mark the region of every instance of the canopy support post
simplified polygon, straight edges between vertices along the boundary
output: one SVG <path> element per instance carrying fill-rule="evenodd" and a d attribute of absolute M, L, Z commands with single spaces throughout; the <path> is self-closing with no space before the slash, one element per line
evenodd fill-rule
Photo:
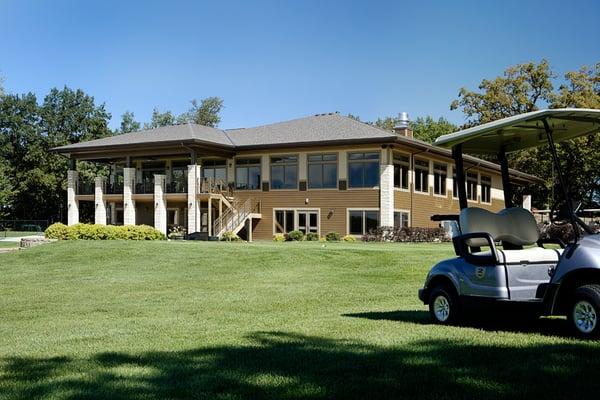
<path fill-rule="evenodd" d="M 498 159 L 501 167 L 501 171 L 504 197 L 505 208 L 510 208 L 514 207 L 511 188 L 508 161 L 504 150 L 503 148 L 499 154 L 498 152 Z"/>
<path fill-rule="evenodd" d="M 555 143 L 553 137 L 553 132 L 545 117 L 542 121 L 545 129 L 547 138 L 554 164 L 563 193 L 573 229 L 575 244 L 579 238 L 579 226 L 573 208 L 572 200 L 563 175 L 558 156 Z"/>
<path fill-rule="evenodd" d="M 464 171 L 462 151 L 462 144 L 458 144 L 452 147 L 452 156 L 454 160 L 455 164 L 456 176 L 458 192 L 459 204 L 461 210 L 468 207 L 467 203 L 466 192 L 466 184 Z"/>

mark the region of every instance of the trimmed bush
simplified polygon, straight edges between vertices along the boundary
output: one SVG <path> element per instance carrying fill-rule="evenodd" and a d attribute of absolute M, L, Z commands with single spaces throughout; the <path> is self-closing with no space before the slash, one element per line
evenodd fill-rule
<path fill-rule="evenodd" d="M 242 241 L 242 240 L 238 235 L 231 231 L 227 231 L 223 233 L 223 235 L 220 241 L 235 242 Z"/>
<path fill-rule="evenodd" d="M 50 239 L 69 240 L 115 240 L 119 239 L 126 240 L 162 240 L 166 239 L 165 235 L 151 226 L 144 225 L 126 226 L 100 225 L 80 223 L 72 226 L 66 226 L 62 224 L 52 224 L 45 232 L 45 236 Z"/>
<path fill-rule="evenodd" d="M 341 235 L 337 232 L 330 232 L 325 235 L 326 241 L 334 242 L 335 241 L 340 241 L 341 237 Z"/>
<path fill-rule="evenodd" d="M 273 236 L 273 241 L 278 242 L 285 242 L 286 240 L 286 239 L 285 235 L 281 234 L 277 234 Z"/>
<path fill-rule="evenodd" d="M 51 225 L 45 230 L 45 237 L 49 239 L 67 240 L 68 236 L 68 226 L 61 223 L 55 223 Z"/>
<path fill-rule="evenodd" d="M 362 240 L 368 242 L 444 242 L 451 241 L 451 239 L 445 230 L 441 227 L 435 228 L 411 227 L 396 228 L 392 227 L 382 227 L 372 230 L 367 234 L 362 237 Z"/>
<path fill-rule="evenodd" d="M 354 236 L 350 235 L 345 235 L 342 239 L 342 241 L 347 242 L 356 242 L 356 238 Z"/>
<path fill-rule="evenodd" d="M 304 233 L 300 231 L 296 230 L 295 230 L 288 233 L 288 240 L 293 241 L 302 241 L 304 238 Z"/>
<path fill-rule="evenodd" d="M 305 239 L 307 241 L 319 241 L 320 237 L 319 237 L 318 233 L 312 232 L 310 232 L 306 234 Z"/>

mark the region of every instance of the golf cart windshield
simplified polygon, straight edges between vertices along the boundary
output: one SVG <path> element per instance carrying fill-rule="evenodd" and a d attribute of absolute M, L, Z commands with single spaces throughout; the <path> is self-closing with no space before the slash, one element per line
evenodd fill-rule
<path fill-rule="evenodd" d="M 548 144 L 557 174 L 558 181 L 563 192 L 565 208 L 560 214 L 567 216 L 574 228 L 575 242 L 578 238 L 579 226 L 587 233 L 593 233 L 592 229 L 585 224 L 576 214 L 576 208 L 567 187 L 565 178 L 561 170 L 555 143 L 600 132 L 600 110 L 588 109 L 553 109 L 530 112 L 491 122 L 439 137 L 434 143 L 439 146 L 451 148 L 456 166 L 456 175 L 460 208 L 463 210 L 467 208 L 467 200 L 465 190 L 465 181 L 463 165 L 463 152 L 482 154 L 496 154 L 501 166 L 505 205 L 507 209 L 513 207 L 508 165 L 506 154 L 517 151 L 540 146 Z M 557 203 L 555 198 L 553 206 Z"/>

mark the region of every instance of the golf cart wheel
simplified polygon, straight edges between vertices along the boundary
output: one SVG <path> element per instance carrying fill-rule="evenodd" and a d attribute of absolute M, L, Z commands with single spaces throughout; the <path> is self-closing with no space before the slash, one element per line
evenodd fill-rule
<path fill-rule="evenodd" d="M 567 317 L 570 324 L 578 336 L 585 338 L 598 338 L 600 335 L 600 285 L 595 284 L 582 286 L 576 289 L 573 296 Z"/>
<path fill-rule="evenodd" d="M 445 286 L 441 285 L 434 288 L 431 292 L 429 299 L 429 307 L 430 315 L 433 321 L 439 324 L 448 325 L 456 323 L 458 321 L 460 312 L 460 307 L 457 296 Z"/>

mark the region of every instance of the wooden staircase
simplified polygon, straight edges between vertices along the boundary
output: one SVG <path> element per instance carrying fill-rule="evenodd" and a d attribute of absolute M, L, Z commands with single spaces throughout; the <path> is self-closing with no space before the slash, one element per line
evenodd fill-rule
<path fill-rule="evenodd" d="M 231 207 L 227 208 L 213 223 L 213 235 L 221 238 L 225 232 L 232 232 L 236 234 L 243 228 L 248 220 L 252 218 L 261 218 L 260 209 L 260 202 L 256 201 L 252 198 L 247 198 L 243 203 L 236 199 L 231 203 Z"/>

